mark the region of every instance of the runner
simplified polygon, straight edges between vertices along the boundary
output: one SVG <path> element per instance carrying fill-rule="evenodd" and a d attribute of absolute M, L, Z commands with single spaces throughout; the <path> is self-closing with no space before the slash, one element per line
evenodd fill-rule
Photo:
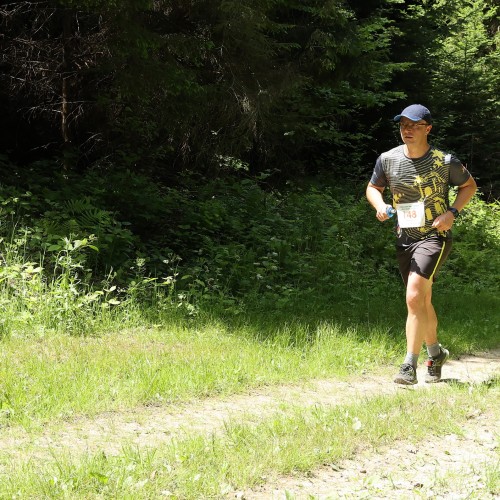
<path fill-rule="evenodd" d="M 388 219 L 388 207 L 383 198 L 384 188 L 389 187 L 392 195 L 393 205 L 397 210 L 396 246 L 399 269 L 406 287 L 407 320 L 406 325 L 407 353 L 394 382 L 409 385 L 417 383 L 416 370 L 419 354 L 425 341 L 428 353 L 426 382 L 438 382 L 441 378 L 441 368 L 448 358 L 449 352 L 439 344 L 437 334 L 437 318 L 432 302 L 432 285 L 440 268 L 448 257 L 452 244 L 451 227 L 461 211 L 475 193 L 477 188 L 475 180 L 457 158 L 429 145 L 428 136 L 432 128 L 431 111 L 419 104 L 411 104 L 393 119 L 399 124 L 403 144 L 380 155 L 376 162 L 373 174 L 366 190 L 367 199 L 376 211 L 376 218 L 382 222 Z M 458 192 L 453 205 L 449 205 L 448 194 L 450 186 L 458 186 Z"/>

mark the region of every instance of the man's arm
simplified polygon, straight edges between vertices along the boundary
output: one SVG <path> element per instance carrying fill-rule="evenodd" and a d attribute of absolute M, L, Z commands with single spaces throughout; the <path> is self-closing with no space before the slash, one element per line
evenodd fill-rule
<path fill-rule="evenodd" d="M 366 191 L 366 198 L 376 211 L 376 216 L 379 221 L 383 221 L 389 219 L 389 217 L 386 212 L 387 206 L 383 198 L 383 192 L 385 188 L 376 186 L 369 181 Z"/>
<path fill-rule="evenodd" d="M 477 191 L 477 185 L 473 177 L 471 175 L 468 180 L 462 185 L 458 187 L 457 195 L 452 205 L 455 208 L 460 211 L 465 207 Z"/>
<path fill-rule="evenodd" d="M 461 211 L 467 204 L 477 191 L 477 185 L 473 177 L 471 175 L 465 183 L 458 187 L 458 192 L 456 198 L 451 206 L 459 211 Z M 435 218 L 432 226 L 441 231 L 446 231 L 452 228 L 455 217 L 451 211 L 448 211 Z"/>

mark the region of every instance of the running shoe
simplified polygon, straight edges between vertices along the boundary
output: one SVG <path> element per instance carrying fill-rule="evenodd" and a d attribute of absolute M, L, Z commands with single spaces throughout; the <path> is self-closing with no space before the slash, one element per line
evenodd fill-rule
<path fill-rule="evenodd" d="M 398 374 L 394 379 L 394 382 L 398 384 L 409 385 L 413 385 L 417 384 L 417 377 L 415 368 L 411 364 L 405 363 L 400 366 L 400 370 Z"/>
<path fill-rule="evenodd" d="M 439 355 L 435 357 L 431 357 L 426 361 L 427 371 L 425 382 L 428 383 L 435 383 L 441 381 L 441 371 L 442 367 L 448 359 L 449 355 L 449 351 L 446 349 L 440 346 L 441 351 Z"/>

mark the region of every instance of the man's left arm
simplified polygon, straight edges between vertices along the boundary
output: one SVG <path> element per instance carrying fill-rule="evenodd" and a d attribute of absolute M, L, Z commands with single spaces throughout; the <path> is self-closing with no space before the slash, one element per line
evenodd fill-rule
<path fill-rule="evenodd" d="M 468 180 L 462 185 L 458 187 L 458 190 L 456 198 L 451 206 L 459 211 L 461 211 L 467 204 L 477 191 L 477 185 L 473 177 L 471 175 Z"/>
<path fill-rule="evenodd" d="M 471 175 L 466 182 L 458 187 L 457 195 L 451 207 L 455 208 L 460 212 L 467 204 L 477 191 L 477 185 L 473 177 Z M 448 211 L 436 217 L 433 223 L 433 226 L 440 231 L 448 231 L 452 227 L 455 217 L 451 211 Z"/>

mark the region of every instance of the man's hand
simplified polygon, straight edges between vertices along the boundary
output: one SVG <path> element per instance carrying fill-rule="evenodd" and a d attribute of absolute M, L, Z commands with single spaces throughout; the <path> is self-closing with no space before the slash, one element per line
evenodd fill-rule
<path fill-rule="evenodd" d="M 389 217 L 387 214 L 387 207 L 391 206 L 389 205 L 381 205 L 376 207 L 376 218 L 380 221 L 382 222 L 390 218 Z"/>
<path fill-rule="evenodd" d="M 450 210 L 436 217 L 433 223 L 432 227 L 440 231 L 446 231 L 450 230 L 453 224 L 455 219 L 453 214 Z"/>
<path fill-rule="evenodd" d="M 370 182 L 366 189 L 366 196 L 369 202 L 373 207 L 376 211 L 376 218 L 382 222 L 390 218 L 389 217 L 386 212 L 388 205 L 384 202 L 382 194 L 384 190 L 384 188 L 376 186 Z"/>

